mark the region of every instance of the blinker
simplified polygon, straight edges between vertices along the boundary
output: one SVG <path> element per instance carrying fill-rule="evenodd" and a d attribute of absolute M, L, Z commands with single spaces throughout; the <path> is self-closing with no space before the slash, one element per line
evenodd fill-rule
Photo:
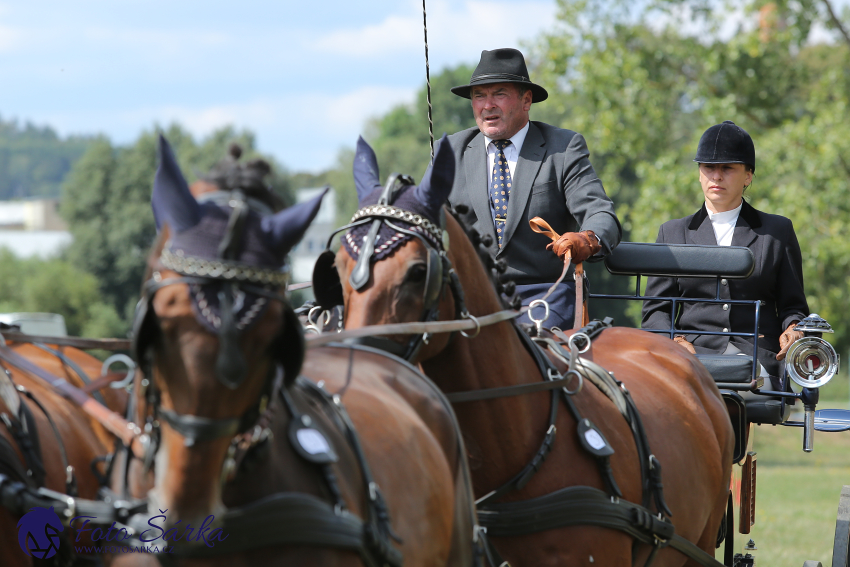
<path fill-rule="evenodd" d="M 601 432 L 589 419 L 585 418 L 579 421 L 577 429 L 580 442 L 586 451 L 598 458 L 605 457 L 609 457 L 615 453 Z"/>
<path fill-rule="evenodd" d="M 349 283 L 356 292 L 362 289 L 369 281 L 371 270 L 371 263 L 373 258 L 377 236 L 383 223 L 383 219 L 377 219 L 372 222 L 369 231 L 362 244 L 358 260 L 349 278 Z M 413 179 L 408 176 L 395 173 L 390 175 L 378 201 L 378 205 L 391 205 L 398 194 L 403 188 L 414 184 Z"/>
<path fill-rule="evenodd" d="M 299 419 L 293 419 L 290 423 L 288 433 L 291 445 L 302 458 L 312 463 L 322 465 L 336 462 L 338 458 L 330 443 L 320 430 L 312 426 L 312 422 L 308 416 L 304 415 Z"/>

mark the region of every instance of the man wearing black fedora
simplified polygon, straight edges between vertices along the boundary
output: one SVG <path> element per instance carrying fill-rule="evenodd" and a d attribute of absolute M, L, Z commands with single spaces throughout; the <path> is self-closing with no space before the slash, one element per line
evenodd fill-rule
<path fill-rule="evenodd" d="M 599 259 L 610 252 L 620 241 L 622 231 L 613 206 L 591 164 L 586 143 L 580 133 L 529 120 L 530 105 L 546 100 L 548 93 L 544 88 L 531 82 L 522 53 L 515 49 L 484 50 L 469 84 L 451 88 L 453 94 L 470 99 L 477 126 L 448 136 L 458 165 L 450 198 L 451 206 L 466 205 L 463 220 L 483 235 L 490 235 L 498 249 L 497 258 L 504 259 L 508 267 L 503 278 L 514 281 L 524 306 L 544 295 L 562 273 L 564 255 L 569 251 L 574 262 Z M 552 311 L 545 325 L 572 328 L 576 284 L 571 276 L 547 300 Z M 561 237 L 556 243 L 530 229 L 529 219 L 542 216 Z"/>

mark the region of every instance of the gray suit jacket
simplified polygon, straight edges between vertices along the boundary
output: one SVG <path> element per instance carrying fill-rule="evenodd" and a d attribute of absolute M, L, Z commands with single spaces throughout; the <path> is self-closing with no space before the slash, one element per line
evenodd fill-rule
<path fill-rule="evenodd" d="M 504 277 L 520 284 L 550 283 L 557 280 L 563 270 L 563 262 L 553 253 L 544 249 L 551 239 L 531 231 L 528 221 L 539 215 L 558 233 L 593 230 L 601 240 L 604 254 L 609 253 L 620 241 L 622 230 L 613 206 L 589 161 L 589 153 L 583 137 L 575 132 L 532 121 L 520 152 L 508 207 L 504 244 L 496 256 L 506 261 L 508 269 Z M 482 235 L 489 234 L 497 242 L 489 200 L 487 160 L 483 134 L 475 127 L 452 135 L 448 138 L 454 152 L 457 164 L 453 188 L 448 200 L 453 207 L 462 204 L 469 208 L 463 219 L 468 226 L 472 226 Z"/>
<path fill-rule="evenodd" d="M 761 300 L 759 330 L 764 337 L 759 339 L 759 360 L 771 376 L 779 376 L 780 365 L 775 356 L 779 349 L 779 337 L 791 322 L 802 320 L 809 312 L 803 284 L 801 251 L 791 221 L 787 218 L 758 211 L 745 201 L 733 233 L 732 245 L 749 247 L 753 251 L 755 266 L 752 275 L 744 280 L 722 280 L 721 298 Z M 683 304 L 677 316 L 676 329 L 691 330 L 753 332 L 753 308 L 748 306 L 733 306 L 724 310 L 722 304 Z M 699 211 L 691 216 L 666 222 L 660 227 L 657 243 L 716 245 L 716 236 L 704 205 Z M 650 277 L 647 282 L 646 295 L 703 298 L 715 298 L 717 285 L 716 279 Z M 669 302 L 645 301 L 642 328 L 670 328 L 671 306 Z M 730 340 L 727 336 L 701 336 L 684 333 L 697 352 L 718 354 L 724 352 Z M 752 338 L 732 337 L 731 342 L 742 352 L 752 355 L 753 349 Z"/>

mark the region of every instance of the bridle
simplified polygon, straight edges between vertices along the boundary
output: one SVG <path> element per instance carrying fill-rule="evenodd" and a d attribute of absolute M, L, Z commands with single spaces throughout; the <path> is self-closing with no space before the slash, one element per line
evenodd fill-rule
<path fill-rule="evenodd" d="M 356 291 L 364 288 L 370 279 L 372 266 L 376 260 L 376 240 L 383 224 L 396 233 L 394 238 L 411 237 L 419 240 L 427 251 L 426 280 L 423 295 L 423 307 L 419 322 L 432 322 L 438 318 L 440 301 L 446 288 L 451 289 L 455 303 L 455 318 L 476 319 L 467 312 L 462 287 L 448 257 L 449 239 L 445 226 L 445 210 L 441 207 L 439 226 L 423 216 L 393 205 L 396 197 L 404 190 L 413 186 L 413 180 L 408 176 L 394 174 L 389 177 L 377 204 L 362 207 L 354 214 L 350 223 L 334 231 L 329 238 L 326 248 L 318 258 L 313 272 L 313 289 L 318 305 L 327 310 L 344 303 L 341 281 L 334 265 L 336 254 L 330 249 L 334 238 L 338 233 L 344 233 L 346 238 L 350 238 L 350 230 L 368 224 L 370 229 L 358 248 L 359 256 L 349 278 L 349 284 Z M 383 350 L 409 361 L 416 357 L 423 344 L 427 344 L 431 333 L 413 334 L 406 344 L 376 336 L 356 337 L 343 341 L 352 344 L 362 344 Z M 356 246 L 350 239 L 349 245 Z M 400 226 L 398 222 L 409 226 Z"/>
<path fill-rule="evenodd" d="M 226 513 L 223 521 L 229 533 L 246 534 L 252 548 L 270 545 L 309 544 L 357 551 L 369 567 L 401 566 L 401 553 L 389 543 L 394 538 L 384 500 L 371 475 L 356 432 L 339 397 L 330 395 L 320 386 L 298 376 L 304 355 L 305 345 L 300 322 L 283 293 L 288 275 L 279 270 L 235 263 L 233 259 L 247 215 L 247 206 L 238 191 L 231 193 L 228 203 L 232 208 L 225 235 L 219 248 L 219 259 L 212 260 L 164 251 L 159 258 L 159 265 L 179 275 L 165 279 L 159 270 L 144 284 L 133 325 L 132 352 L 147 378 L 142 381 L 140 394 L 147 406 L 143 412 L 146 444 L 145 467 L 149 470 L 159 447 L 160 420 L 183 437 L 186 446 L 225 437 L 232 438 L 220 475 L 221 484 L 233 478 L 247 453 L 270 440 L 271 404 L 281 400 L 289 416 L 289 442 L 300 457 L 318 467 L 331 496 L 332 505 L 312 495 L 295 492 L 280 492 Z M 197 286 L 220 285 L 219 300 L 221 308 L 219 326 L 220 350 L 216 365 L 216 379 L 231 390 L 239 387 L 245 376 L 245 358 L 228 350 L 238 349 L 239 328 L 236 321 L 224 313 L 232 311 L 230 299 L 235 291 L 252 294 L 267 301 L 279 301 L 283 306 L 282 332 L 271 342 L 273 363 L 270 367 L 259 400 L 236 418 L 214 418 L 178 413 L 161 405 L 161 396 L 151 373 L 154 355 L 152 345 L 162 331 L 152 304 L 155 294 L 164 287 L 178 284 Z M 302 449 L 301 432 L 307 431 L 310 437 L 324 436 L 308 415 L 300 412 L 293 401 L 294 390 L 314 398 L 320 410 L 329 415 L 353 450 L 364 481 L 367 494 L 363 520 L 347 511 L 331 466 L 338 459 L 326 437 L 328 451 L 322 455 Z M 178 548 L 178 555 L 193 557 L 206 555 L 206 549 L 186 545 Z M 299 528 L 284 534 L 277 528 L 282 525 L 293 525 Z M 128 455 L 125 473 L 125 492 L 130 459 Z M 129 523 L 140 520 L 137 514 Z"/>
<path fill-rule="evenodd" d="M 142 381 L 142 394 L 147 404 L 144 430 L 154 432 L 159 418 L 184 437 L 186 446 L 244 432 L 251 427 L 267 403 L 273 389 L 274 369 L 270 368 L 260 400 L 238 418 L 213 418 L 180 414 L 173 410 L 161 407 L 161 397 L 152 375 L 152 343 L 161 333 L 160 325 L 152 303 L 157 292 L 167 286 L 185 284 L 198 290 L 211 284 L 221 284 L 217 295 L 220 307 L 220 316 L 214 316 L 220 342 L 219 353 L 216 362 L 216 379 L 229 389 L 236 389 L 244 381 L 246 366 L 238 345 L 240 331 L 239 324 L 233 317 L 233 295 L 237 292 L 252 294 L 258 298 L 254 303 L 261 306 L 267 301 L 279 301 L 284 307 L 284 326 L 293 325 L 297 320 L 283 293 L 276 290 L 286 287 L 287 274 L 277 269 L 241 264 L 235 261 L 243 229 L 252 205 L 239 190 L 230 192 L 228 202 L 232 209 L 225 234 L 218 248 L 218 259 L 211 260 L 186 254 L 181 250 L 173 251 L 166 245 L 159 258 L 159 265 L 163 268 L 178 273 L 179 277 L 165 278 L 157 269 L 143 286 L 142 296 L 137 306 L 133 327 L 131 350 L 147 378 Z M 259 308 L 252 311 L 255 318 L 259 316 Z M 294 347 L 303 350 L 303 340 Z M 149 450 L 156 452 L 156 444 L 151 444 Z"/>

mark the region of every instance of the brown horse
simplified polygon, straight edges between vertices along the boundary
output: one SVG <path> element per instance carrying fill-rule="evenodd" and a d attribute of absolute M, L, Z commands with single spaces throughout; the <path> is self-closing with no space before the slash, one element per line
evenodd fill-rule
<path fill-rule="evenodd" d="M 474 512 L 462 448 L 450 407 L 432 384 L 409 364 L 366 348 L 334 346 L 304 352 L 303 331 L 289 304 L 279 295 L 282 257 L 299 239 L 319 208 L 320 198 L 265 217 L 250 211 L 238 221 L 241 193 L 233 193 L 222 207 L 210 202 L 202 206 L 192 198 L 166 142 L 161 139 L 160 166 L 154 188 L 153 208 L 162 233 L 149 258 L 150 275 L 136 329 L 137 353 L 149 368 L 150 383 L 135 392 L 136 415 L 142 428 L 148 422 L 155 454 L 152 476 L 145 476 L 143 465 L 130 466 L 128 481 L 121 487 L 129 496 L 149 497 L 149 516 L 161 511 L 163 529 L 202 525 L 206 517 L 215 514 L 220 538 L 211 557 L 207 546 L 178 543 L 176 559 L 183 553 L 189 565 L 399 565 L 402 557 L 405 566 L 472 565 Z M 198 277 L 199 270 L 215 262 L 239 263 L 252 282 Z M 355 526 L 357 544 L 338 545 L 340 525 Z M 141 564 L 153 561 L 153 556 L 125 555 L 114 558 L 114 564 Z M 228 306 L 244 324 L 234 335 L 227 328 Z M 220 242 L 236 242 L 237 255 L 220 258 Z M 230 286 L 244 294 L 231 304 L 225 291 Z M 192 277 L 178 256 L 198 267 Z M 293 502 L 314 512 L 302 518 Z M 317 514 L 328 527 L 315 529 Z"/>
<path fill-rule="evenodd" d="M 95 466 L 94 462 L 113 451 L 115 439 L 102 425 L 37 377 L 4 362 L 8 374 L 0 373 L 0 415 L 6 415 L 0 428 L 0 460 L 0 470 L 16 481 L 87 499 L 95 499 L 107 473 L 102 463 Z M 10 342 L 8 346 L 10 350 L 53 376 L 65 379 L 75 387 L 84 388 L 86 383 L 74 366 L 90 377 L 100 377 L 101 361 L 75 348 L 43 345 L 54 353 L 30 343 Z M 33 564 L 33 559 L 22 551 L 18 544 L 17 525 L 19 516 L 0 506 L 0 552 L 4 566 L 27 566 Z M 125 391 L 106 388 L 99 393 L 107 406 L 114 411 L 123 412 L 127 398 Z M 24 454 L 12 431 L 21 429 L 20 415 L 27 423 L 35 449 L 29 454 Z M 92 543 L 84 533 L 78 544 L 84 545 Z M 69 557 L 70 548 L 59 551 Z M 23 388 L 24 392 L 16 391 L 15 386 Z"/>
<path fill-rule="evenodd" d="M 664 495 L 671 511 L 676 533 L 713 555 L 727 502 L 733 445 L 732 429 L 722 400 L 711 376 L 695 358 L 664 337 L 628 328 L 610 328 L 593 340 L 591 350 L 583 356 L 610 371 L 629 389 L 642 419 L 652 452 L 664 468 Z M 551 397 L 548 392 L 458 404 L 458 417 L 468 449 L 475 496 L 481 498 L 511 480 L 536 454 L 546 431 Z M 361 242 L 359 258 L 352 258 L 352 246 L 361 236 L 355 227 L 344 239 L 335 261 L 343 287 L 346 330 L 370 325 L 419 321 L 428 310 L 426 283 L 422 276 L 439 245 L 420 238 L 409 238 L 373 266 L 367 283 L 354 290 L 352 277 L 368 243 Z M 447 393 L 533 383 L 545 379 L 513 323 L 505 322 L 482 328 L 475 338 L 444 334 L 431 337 L 416 358 L 426 373 Z M 624 533 L 600 527 L 576 526 L 492 539 L 496 548 L 513 566 L 576 565 L 643 565 L 652 550 Z M 528 484 L 503 496 L 503 503 L 537 498 L 565 487 L 582 485 L 605 489 L 596 461 L 578 442 L 576 420 L 566 411 L 559 411 L 553 448 Z M 589 383 L 571 398 L 583 417 L 590 419 L 615 451 L 609 462 L 625 500 L 640 503 L 642 495 L 641 474 L 634 437 L 614 403 Z M 469 314 L 480 317 L 505 308 L 470 238 L 451 215 L 445 216 L 447 258 L 459 277 Z M 446 194 L 419 196 L 411 209 L 408 190 L 397 198 L 398 207 L 419 213 L 437 224 Z M 377 183 L 377 165 L 372 154 L 361 147 L 354 163 L 366 163 L 357 182 L 362 206 L 374 202 L 374 196 L 363 198 Z M 436 303 L 440 320 L 451 319 L 459 310 L 446 282 Z M 693 565 L 674 549 L 661 549 L 652 565 Z M 393 225 L 410 230 L 421 218 L 412 223 L 395 220 Z M 437 169 L 444 141 L 432 166 Z M 394 213 L 383 210 L 384 218 Z M 382 239 L 392 238 L 394 230 Z"/>

